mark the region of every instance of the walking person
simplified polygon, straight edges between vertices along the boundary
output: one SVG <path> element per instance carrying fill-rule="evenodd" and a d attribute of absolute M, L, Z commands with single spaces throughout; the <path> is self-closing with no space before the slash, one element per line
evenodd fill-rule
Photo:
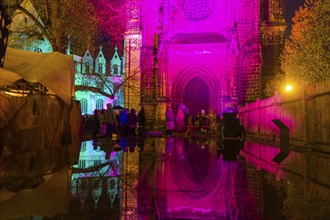
<path fill-rule="evenodd" d="M 182 109 L 180 108 L 178 108 L 177 114 L 175 119 L 176 125 L 176 129 L 178 133 L 180 133 L 184 132 L 185 126 L 184 119 L 185 115 Z"/>
<path fill-rule="evenodd" d="M 146 123 L 145 114 L 144 107 L 141 107 L 141 109 L 138 114 L 138 135 L 141 136 L 145 133 L 145 121 Z"/>
<path fill-rule="evenodd" d="M 101 137 L 106 137 L 107 126 L 107 122 L 105 116 L 105 110 L 103 109 L 101 110 L 99 110 L 98 115 L 98 117 L 100 125 L 100 131 L 99 129 L 100 133 L 99 131 Z"/>
<path fill-rule="evenodd" d="M 173 131 L 175 128 L 175 115 L 173 111 L 172 110 L 171 106 L 168 106 L 165 114 L 167 130 L 167 136 L 169 137 L 171 136 Z"/>
<path fill-rule="evenodd" d="M 117 125 L 116 115 L 112 107 L 112 104 L 108 103 L 107 106 L 107 110 L 105 111 L 105 115 L 107 126 L 106 137 L 112 137 L 112 133 L 113 135 L 115 132 L 115 128 Z"/>
<path fill-rule="evenodd" d="M 120 133 L 121 137 L 125 137 L 127 136 L 128 124 L 127 125 L 128 119 L 128 110 L 129 109 L 125 108 L 120 117 L 121 129 Z"/>
<path fill-rule="evenodd" d="M 121 125 L 120 118 L 123 111 L 117 111 L 116 114 L 116 118 L 117 124 L 115 128 L 115 133 L 116 135 L 120 135 L 121 127 Z"/>
<path fill-rule="evenodd" d="M 127 121 L 128 119 L 127 125 L 128 123 L 128 136 L 131 137 L 136 137 L 136 129 L 138 121 L 138 116 L 137 118 L 136 112 L 134 108 L 132 108 L 128 116 Z"/>

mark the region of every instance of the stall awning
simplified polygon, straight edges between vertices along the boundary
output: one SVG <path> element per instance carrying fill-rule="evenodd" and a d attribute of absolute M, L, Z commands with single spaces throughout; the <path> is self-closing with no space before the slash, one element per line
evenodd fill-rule
<path fill-rule="evenodd" d="M 34 52 L 15 49 L 11 48 L 7 48 L 4 66 L 4 68 L 0 68 L 0 87 L 9 86 L 16 81 L 22 78 L 29 82 L 37 82 L 45 86 L 53 93 L 57 95 L 67 103 L 70 105 L 73 93 L 74 77 L 75 70 L 74 67 L 74 61 L 72 56 L 63 54 L 58 52 L 44 53 Z"/>

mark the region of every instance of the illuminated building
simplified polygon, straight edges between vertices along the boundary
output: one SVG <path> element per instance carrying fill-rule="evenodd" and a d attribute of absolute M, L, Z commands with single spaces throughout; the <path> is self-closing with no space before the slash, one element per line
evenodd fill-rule
<path fill-rule="evenodd" d="M 75 85 L 85 85 L 99 87 L 97 77 L 98 74 L 107 79 L 108 84 L 112 87 L 114 83 L 121 83 L 123 79 L 122 63 L 122 59 L 119 55 L 116 46 L 112 57 L 108 64 L 102 52 L 102 45 L 100 48 L 95 60 L 88 50 L 85 53 L 82 57 L 75 55 L 73 55 L 76 65 Z M 31 18 L 17 10 L 11 16 L 12 20 L 11 31 L 8 41 L 8 46 L 11 47 L 30 51 L 43 52 L 53 52 L 52 47 L 48 39 L 44 36 L 41 37 L 41 31 L 36 26 Z M 92 114 L 95 109 L 106 109 L 107 103 L 111 103 L 114 105 L 124 105 L 124 96 L 121 90 L 115 93 L 113 98 L 109 98 L 105 96 L 95 92 L 84 90 L 75 91 L 75 96 L 77 100 L 81 101 L 82 113 L 85 114 Z M 40 19 L 35 8 L 30 0 L 24 0 L 20 5 L 28 11 L 34 16 Z M 70 55 L 70 38 L 68 42 L 67 54 Z M 101 88 L 105 93 L 109 93 L 106 88 Z"/>
<path fill-rule="evenodd" d="M 121 70 L 122 64 L 122 60 L 118 54 L 117 47 L 116 47 L 112 58 L 109 63 L 110 67 L 109 70 L 107 64 L 102 51 L 102 46 L 101 46 L 98 54 L 94 62 L 94 60 L 88 49 L 82 57 L 74 56 L 74 58 L 76 65 L 75 85 L 80 85 L 94 87 L 99 87 L 99 75 L 105 79 L 109 86 L 114 87 L 114 82 L 121 83 L 123 79 L 123 75 Z M 123 106 L 124 102 L 123 98 L 123 94 L 121 90 L 115 95 L 114 99 L 109 98 L 98 93 L 91 91 L 84 90 L 80 90 L 75 92 L 75 96 L 77 100 L 80 100 L 83 114 L 92 114 L 95 109 L 106 109 L 107 103 L 111 103 L 114 105 L 119 105 Z M 110 93 L 105 86 L 102 90 L 107 93 Z"/>
<path fill-rule="evenodd" d="M 139 68 L 140 87 L 133 91 L 129 89 L 125 90 L 125 106 L 131 106 L 138 108 L 139 103 L 145 106 L 147 117 L 152 121 L 163 121 L 167 103 L 177 104 L 184 103 L 193 114 L 199 114 L 203 109 L 208 113 L 220 114 L 228 107 L 242 105 L 262 96 L 263 83 L 263 77 L 270 79 L 279 68 L 278 56 L 284 41 L 285 24 L 284 19 L 284 1 L 271 0 L 267 1 L 251 0 L 157 0 L 150 1 L 129 0 L 127 4 L 127 29 L 125 37 L 126 70 L 126 76 Z"/>

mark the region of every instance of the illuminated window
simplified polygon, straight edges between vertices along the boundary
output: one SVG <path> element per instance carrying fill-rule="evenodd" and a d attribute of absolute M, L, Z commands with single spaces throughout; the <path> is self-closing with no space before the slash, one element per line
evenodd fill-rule
<path fill-rule="evenodd" d="M 103 109 L 103 105 L 104 103 L 102 99 L 97 99 L 96 102 L 96 109 L 100 110 Z"/>
<path fill-rule="evenodd" d="M 113 67 L 113 71 L 114 75 L 118 75 L 118 65 L 114 65 Z"/>
<path fill-rule="evenodd" d="M 80 103 L 81 101 L 81 108 L 82 114 L 87 114 L 88 101 L 85 99 L 81 99 Z"/>
<path fill-rule="evenodd" d="M 75 68 L 77 73 L 81 73 L 81 66 L 79 62 L 75 61 Z"/>
<path fill-rule="evenodd" d="M 91 73 L 89 71 L 89 67 L 90 68 L 88 63 L 85 63 L 85 73 L 87 74 Z"/>
<path fill-rule="evenodd" d="M 116 188 L 115 187 L 115 181 L 112 177 L 110 180 L 110 184 L 109 188 L 112 189 Z"/>
<path fill-rule="evenodd" d="M 98 73 L 103 73 L 103 64 L 101 63 L 99 63 L 98 69 Z"/>
<path fill-rule="evenodd" d="M 84 160 L 79 160 L 78 165 L 79 168 L 85 168 L 86 166 L 86 161 Z"/>
<path fill-rule="evenodd" d="M 86 142 L 82 142 L 80 150 L 80 152 L 82 152 L 86 151 Z"/>

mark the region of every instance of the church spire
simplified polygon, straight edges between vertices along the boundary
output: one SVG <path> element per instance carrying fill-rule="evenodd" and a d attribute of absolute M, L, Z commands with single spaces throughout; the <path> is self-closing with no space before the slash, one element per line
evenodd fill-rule
<path fill-rule="evenodd" d="M 67 55 L 70 55 L 71 51 L 70 53 L 70 35 L 68 35 L 68 46 L 66 52 Z"/>
<path fill-rule="evenodd" d="M 114 54 L 111 60 L 111 72 L 114 76 L 115 75 L 121 74 L 121 60 L 118 54 L 118 48 L 117 46 L 113 49 L 115 49 Z"/>
<path fill-rule="evenodd" d="M 106 72 L 106 61 L 104 55 L 102 51 L 103 47 L 101 44 L 100 47 L 98 55 L 95 61 L 95 72 L 101 74 L 105 74 Z"/>

